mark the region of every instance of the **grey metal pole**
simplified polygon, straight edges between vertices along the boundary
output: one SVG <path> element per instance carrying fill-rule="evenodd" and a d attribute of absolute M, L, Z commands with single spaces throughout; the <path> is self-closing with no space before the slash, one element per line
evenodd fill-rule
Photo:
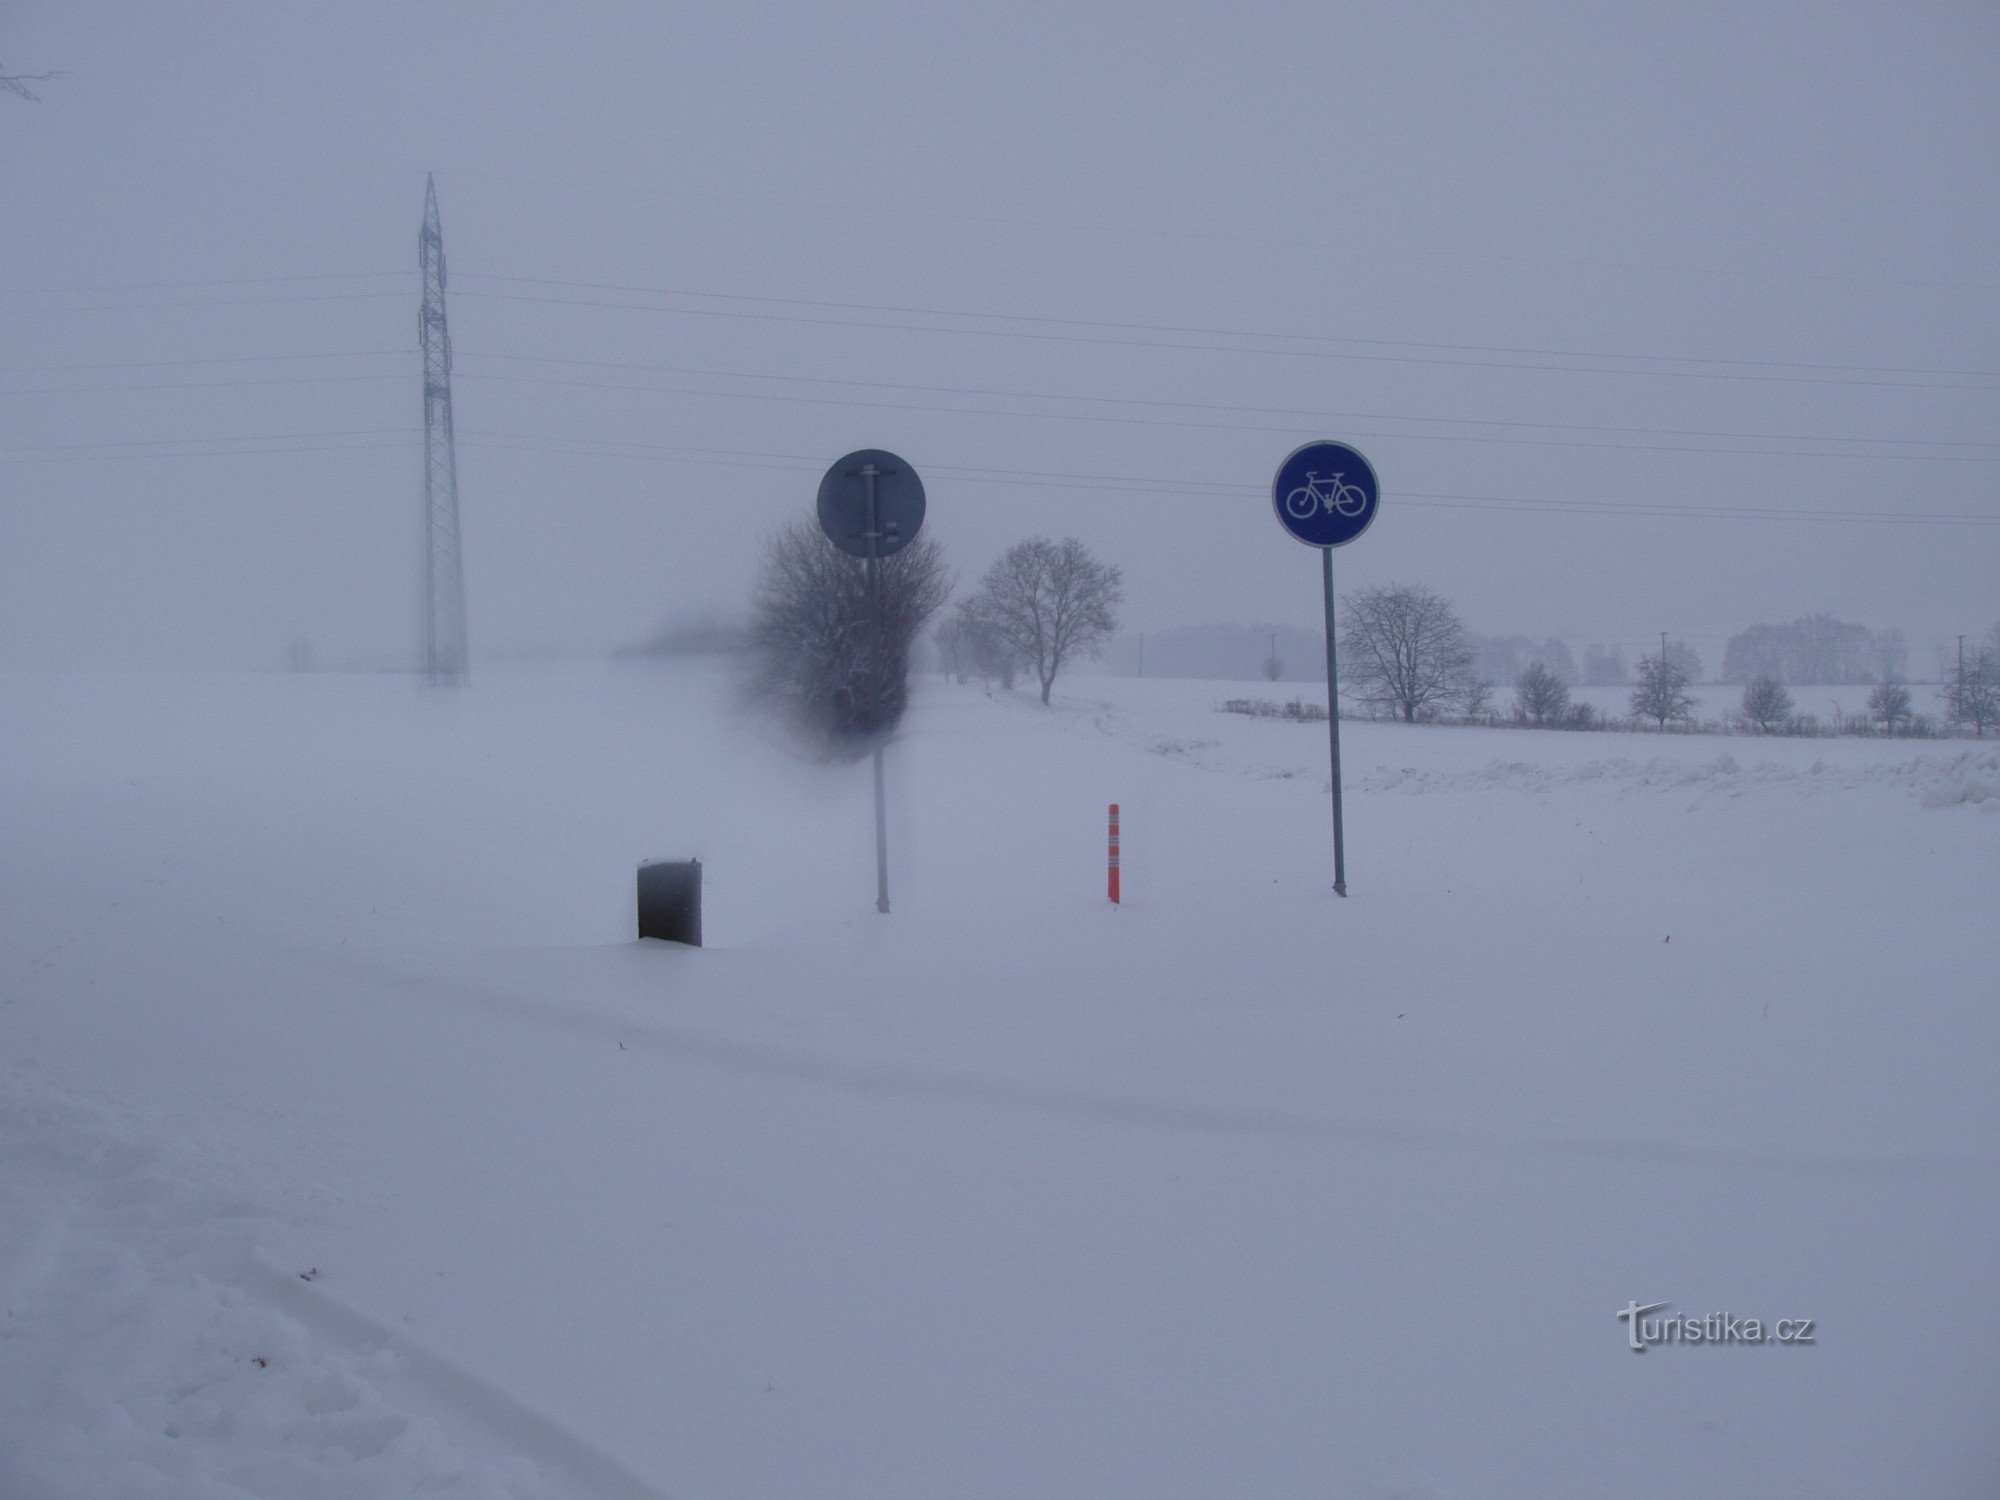
<path fill-rule="evenodd" d="M 876 482 L 879 472 L 873 463 L 864 463 L 862 470 L 867 504 L 869 552 L 866 564 L 866 574 L 870 611 L 872 648 L 871 653 L 873 707 L 878 716 L 881 710 L 882 670 L 882 644 L 879 560 L 878 552 L 880 533 Z M 886 848 L 886 825 L 884 751 L 882 739 L 878 736 L 872 755 L 875 824 L 878 913 L 888 914 L 890 910 Z"/>
<path fill-rule="evenodd" d="M 1344 866 L 1344 841 L 1339 726 L 1339 709 L 1333 576 L 1331 560 L 1332 548 L 1322 547 L 1322 553 L 1327 672 L 1333 832 L 1335 869 L 1334 892 L 1344 898 L 1347 894 Z"/>

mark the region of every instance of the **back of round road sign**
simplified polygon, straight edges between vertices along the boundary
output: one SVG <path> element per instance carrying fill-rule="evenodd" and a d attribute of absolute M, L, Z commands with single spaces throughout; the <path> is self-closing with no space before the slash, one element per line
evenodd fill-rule
<path fill-rule="evenodd" d="M 1340 442 L 1318 441 L 1299 447 L 1281 463 L 1273 482 L 1273 504 L 1279 521 L 1296 540 L 1319 549 L 1341 546 L 1357 539 L 1373 520 L 1379 503 L 1379 485 L 1373 468 L 1360 452 Z"/>
<path fill-rule="evenodd" d="M 923 485 L 911 464 L 886 450 L 858 450 L 837 461 L 825 474 L 818 490 L 817 515 L 821 528 L 837 548 L 854 556 L 887 558 L 915 539 L 923 523 L 926 505 Z"/>
<path fill-rule="evenodd" d="M 911 464 L 886 449 L 855 451 L 834 462 L 822 479 L 817 496 L 817 518 L 824 533 L 839 550 L 865 560 L 871 646 L 879 653 L 882 638 L 881 561 L 898 552 L 916 538 L 925 516 L 924 487 Z M 889 914 L 885 773 L 882 742 L 878 739 L 872 751 L 878 912 Z"/>

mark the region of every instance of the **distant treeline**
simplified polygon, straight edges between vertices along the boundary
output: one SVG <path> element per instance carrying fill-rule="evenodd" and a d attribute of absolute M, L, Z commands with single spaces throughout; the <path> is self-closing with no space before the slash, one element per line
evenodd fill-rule
<path fill-rule="evenodd" d="M 750 632 L 746 624 L 715 615 L 697 615 L 677 619 L 665 625 L 653 636 L 641 643 L 618 648 L 614 654 L 621 657 L 655 656 L 660 657 L 681 657 L 731 655 L 746 651 L 750 643 Z"/>
<path fill-rule="evenodd" d="M 1875 630 L 1821 613 L 1780 624 L 1755 624 L 1729 637 L 1719 670 L 1710 678 L 1701 655 L 1684 640 L 1670 640 L 1667 656 L 1691 683 L 1743 684 L 1764 677 L 1795 686 L 1871 684 L 1908 678 L 1911 656 L 1901 629 Z M 1107 653 L 1107 670 L 1116 675 L 1225 680 L 1323 681 L 1326 666 L 1321 633 L 1292 626 L 1208 624 L 1119 636 Z M 1648 653 L 1629 654 L 1623 645 L 1592 641 L 1578 648 L 1561 639 L 1467 633 L 1474 677 L 1496 684 L 1510 684 L 1538 664 L 1567 686 L 1630 686 L 1635 680 L 1635 662 Z M 1931 676 L 1947 670 L 1949 664 L 1924 662 Z"/>
<path fill-rule="evenodd" d="M 1295 627 L 1210 624 L 1154 632 L 1121 634 L 1107 652 L 1107 670 L 1116 675 L 1219 680 L 1324 681 L 1325 671 L 1324 638 L 1320 632 Z M 1633 679 L 1626 652 L 1619 646 L 1592 642 L 1583 648 L 1580 660 L 1567 643 L 1557 639 L 1537 641 L 1526 636 L 1467 636 L 1476 676 L 1498 683 L 1510 683 L 1526 668 L 1539 662 L 1568 684 L 1625 685 Z M 1698 676 L 1701 662 L 1684 643 L 1675 642 L 1672 654 Z"/>
<path fill-rule="evenodd" d="M 1902 632 L 1894 628 L 1877 632 L 1820 613 L 1783 624 L 1756 624 L 1729 639 L 1719 680 L 1736 684 L 1767 677 L 1788 685 L 1807 686 L 1888 682 L 1904 678 L 1908 668 L 1908 652 Z"/>
<path fill-rule="evenodd" d="M 1911 662 L 1902 630 L 1875 630 L 1821 613 L 1782 623 L 1754 624 L 1728 638 L 1720 669 L 1710 679 L 1701 656 L 1685 640 L 1670 640 L 1667 655 L 1690 683 L 1744 684 L 1763 677 L 1792 686 L 1867 684 L 1908 679 Z M 1106 651 L 1105 668 L 1114 675 L 1239 681 L 1312 682 L 1325 679 L 1324 641 L 1320 632 L 1294 626 L 1205 624 L 1152 632 L 1119 634 Z M 1504 687 L 1538 664 L 1566 686 L 1630 686 L 1635 680 L 1634 662 L 1647 654 L 1629 655 L 1624 646 L 1593 641 L 1576 649 L 1562 639 L 1467 633 L 1473 677 Z M 678 618 L 643 643 L 620 649 L 618 655 L 666 657 L 733 654 L 747 648 L 746 626 L 715 614 Z M 1932 676 L 1950 670 L 1950 663 L 1924 662 Z"/>

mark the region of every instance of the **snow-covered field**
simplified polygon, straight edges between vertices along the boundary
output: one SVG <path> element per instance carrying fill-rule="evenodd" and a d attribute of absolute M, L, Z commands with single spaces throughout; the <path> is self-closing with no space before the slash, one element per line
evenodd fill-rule
<path fill-rule="evenodd" d="M 1346 726 L 1351 900 L 1331 896 L 1323 730 L 1214 712 L 1264 686 L 1081 678 L 1054 707 L 926 681 L 891 760 L 894 916 L 875 914 L 866 769 L 808 766 L 736 714 L 719 675 L 636 667 L 483 677 L 459 697 L 380 677 L 11 677 L 0 750 L 0 1496 L 1089 1497 L 1962 1496 L 2000 1492 L 2000 1282 L 1999 749 L 1975 745 L 1545 733 Z M 632 870 L 645 856 L 704 859 L 709 948 L 630 942 Z M 1680 1314 L 1816 1320 L 1811 1345 L 1629 1347 L 1619 1308 L 1663 1301 Z M 1125 907 L 1103 901 L 1105 804 L 1125 809 Z"/>

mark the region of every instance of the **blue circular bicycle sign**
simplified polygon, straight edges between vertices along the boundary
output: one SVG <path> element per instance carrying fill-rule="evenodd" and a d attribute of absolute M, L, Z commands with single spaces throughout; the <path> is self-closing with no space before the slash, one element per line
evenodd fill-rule
<path fill-rule="evenodd" d="M 1380 498 L 1377 476 L 1364 455 L 1344 444 L 1322 440 L 1302 446 L 1289 455 L 1279 467 L 1273 485 L 1273 502 L 1279 521 L 1292 536 L 1304 544 L 1318 548 L 1340 547 L 1356 539 L 1374 519 Z"/>

